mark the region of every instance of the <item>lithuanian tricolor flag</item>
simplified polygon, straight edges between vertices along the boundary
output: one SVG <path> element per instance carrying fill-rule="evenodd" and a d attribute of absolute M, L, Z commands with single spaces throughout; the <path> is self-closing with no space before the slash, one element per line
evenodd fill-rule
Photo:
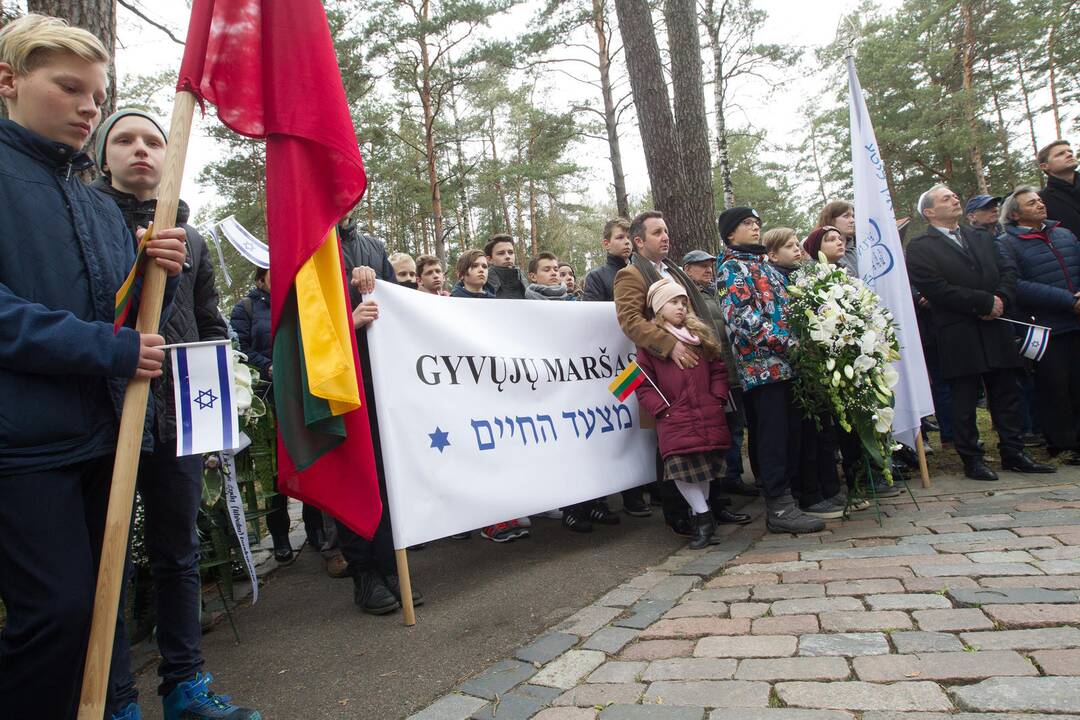
<path fill-rule="evenodd" d="M 319 0 L 195 0 L 177 90 L 190 92 L 217 106 L 219 119 L 238 134 L 266 139 L 266 206 L 274 338 L 273 375 L 278 425 L 278 490 L 325 510 L 363 536 L 371 538 L 382 514 L 370 429 L 359 373 L 360 369 L 336 224 L 358 203 L 366 187 L 366 178 L 324 9 Z"/>
<path fill-rule="evenodd" d="M 609 391 L 621 402 L 631 395 L 637 387 L 641 385 L 646 379 L 643 372 L 635 361 L 632 361 L 612 382 L 609 386 Z"/>
<path fill-rule="evenodd" d="M 138 246 L 135 261 L 124 282 L 116 293 L 114 312 L 114 335 L 124 325 L 134 306 L 136 279 L 142 275 L 146 257 L 145 249 L 153 234 L 153 223 L 151 222 L 142 237 Z"/>

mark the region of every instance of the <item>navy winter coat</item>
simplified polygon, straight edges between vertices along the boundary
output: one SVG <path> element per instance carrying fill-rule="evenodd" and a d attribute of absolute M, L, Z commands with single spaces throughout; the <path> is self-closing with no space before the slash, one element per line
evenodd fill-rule
<path fill-rule="evenodd" d="M 235 305 L 231 313 L 230 324 L 238 336 L 241 351 L 248 356 L 248 363 L 256 367 L 265 381 L 271 381 L 269 369 L 272 364 L 273 346 L 271 327 L 271 316 L 270 293 L 254 286 L 245 298 Z"/>
<path fill-rule="evenodd" d="M 1080 244 L 1075 235 L 1055 220 L 1046 220 L 1042 231 L 1024 232 L 1014 224 L 1007 224 L 998 239 L 999 247 L 1006 261 L 1017 269 L 1016 298 L 1020 314 L 1034 317 L 1036 323 L 1050 327 L 1053 333 L 1080 331 L 1080 318 L 1072 311 L 1077 299 L 1074 294 L 1080 291 Z"/>
<path fill-rule="evenodd" d="M 119 209 L 113 201 L 84 184 L 77 174 L 93 165 L 88 155 L 42 137 L 9 120 L 0 120 L 0 474 L 39 472 L 113 454 L 115 449 L 125 387 L 138 365 L 139 335 L 129 327 L 113 333 L 114 296 L 134 262 L 134 247 Z M 167 283 L 166 302 L 170 299 L 177 282 Z M 143 445 L 152 448 L 147 434 Z"/>

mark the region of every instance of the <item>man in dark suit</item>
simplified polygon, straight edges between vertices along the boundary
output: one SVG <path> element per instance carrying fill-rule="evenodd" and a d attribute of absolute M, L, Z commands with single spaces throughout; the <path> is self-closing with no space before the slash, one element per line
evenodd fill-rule
<path fill-rule="evenodd" d="M 993 238 L 985 231 L 958 225 L 963 213 L 959 197 L 944 185 L 936 185 L 920 196 L 918 208 L 929 224 L 925 233 L 908 243 L 907 260 L 910 279 L 932 309 L 932 328 L 936 336 L 942 377 L 951 384 L 955 448 L 963 460 L 966 477 L 978 480 L 997 481 L 997 475 L 984 462 L 976 425 L 976 406 L 980 385 L 985 385 L 988 406 L 999 440 L 1002 469 L 1028 473 L 1054 473 L 1055 467 L 1035 462 L 1025 453 L 1021 435 L 1020 397 L 1015 373 L 1021 362 L 1011 325 L 998 320 L 1014 300 L 1016 270 L 1001 261 Z"/>

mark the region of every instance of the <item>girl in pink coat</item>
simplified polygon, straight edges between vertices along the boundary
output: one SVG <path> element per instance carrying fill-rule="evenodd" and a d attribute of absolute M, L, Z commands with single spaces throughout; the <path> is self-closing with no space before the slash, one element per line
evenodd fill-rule
<path fill-rule="evenodd" d="M 641 347 L 637 347 L 637 363 L 648 379 L 635 389 L 641 408 L 656 418 L 659 448 L 664 464 L 664 481 L 673 481 L 695 514 L 696 534 L 689 547 L 699 549 L 710 544 L 716 525 L 707 501 L 711 479 L 723 476 L 723 454 L 732 444 L 725 418 L 725 405 L 728 401 L 728 381 L 720 346 L 712 330 L 690 310 L 686 291 L 679 283 L 664 279 L 652 284 L 648 290 L 647 301 L 655 316 L 654 322 L 685 345 L 694 347 L 702 359 L 694 368 L 682 369 L 671 359 L 653 355 Z"/>

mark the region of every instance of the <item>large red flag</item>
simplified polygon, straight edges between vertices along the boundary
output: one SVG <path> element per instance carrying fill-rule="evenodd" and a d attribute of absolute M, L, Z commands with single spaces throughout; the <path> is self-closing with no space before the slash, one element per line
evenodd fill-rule
<path fill-rule="evenodd" d="M 266 201 L 274 340 L 273 374 L 279 431 L 278 453 L 279 490 L 323 509 L 369 538 L 379 522 L 381 507 L 369 424 L 358 374 L 359 365 L 335 225 L 359 200 L 365 190 L 366 179 L 326 17 L 320 0 L 195 0 L 177 87 L 217 106 L 219 119 L 237 133 L 266 140 Z"/>

